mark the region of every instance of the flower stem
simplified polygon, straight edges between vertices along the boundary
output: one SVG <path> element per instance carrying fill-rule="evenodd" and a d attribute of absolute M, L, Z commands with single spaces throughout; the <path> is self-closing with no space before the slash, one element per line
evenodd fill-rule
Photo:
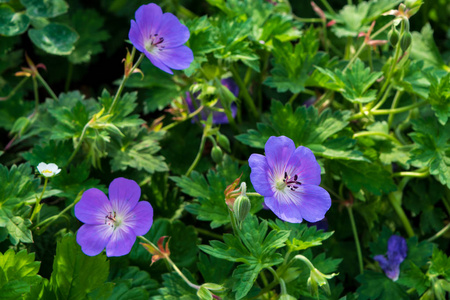
<path fill-rule="evenodd" d="M 416 171 L 411 171 L 413 172 L 408 171 L 393 173 L 393 176 L 396 177 L 410 177 L 423 178 L 428 176 L 429 175 L 429 171 L 427 167 L 426 170 L 422 172 L 419 171 L 422 169 L 420 169 Z"/>
<path fill-rule="evenodd" d="M 206 137 L 207 126 L 205 126 L 203 132 L 199 148 L 198 152 L 193 162 L 187 171 L 186 170 L 185 176 L 189 176 L 190 174 L 194 169 L 200 160 L 201 156 L 203 152 L 205 143 Z"/>
<path fill-rule="evenodd" d="M 263 197 L 263 196 L 256 192 L 247 192 L 246 195 L 248 196 Z"/>
<path fill-rule="evenodd" d="M 255 118 L 257 119 L 259 115 L 253 100 L 248 91 L 237 70 L 234 65 L 230 65 L 230 69 L 233 75 L 233 77 L 240 89 L 240 91 L 243 96 L 243 98 L 248 108 Z"/>
<path fill-rule="evenodd" d="M 450 223 L 448 224 L 442 229 L 433 236 L 426 240 L 429 242 L 431 242 L 437 239 L 441 236 L 448 230 L 450 229 Z"/>
<path fill-rule="evenodd" d="M 355 222 L 353 213 L 352 208 L 351 206 L 347 206 L 346 205 L 349 216 L 349 217 L 351 224 L 352 230 L 354 237 L 357 254 L 359 267 L 360 274 L 364 273 L 363 272 L 363 262 L 361 249 L 359 239 Z"/>
<path fill-rule="evenodd" d="M 41 83 L 53 99 L 57 102 L 59 101 L 58 97 L 56 95 L 47 83 L 43 78 L 38 72 L 36 72 L 36 76 L 37 78 Z"/>
<path fill-rule="evenodd" d="M 45 177 L 45 179 L 43 189 L 40 196 L 36 199 L 36 203 L 33 210 L 32 214 L 30 218 L 30 219 L 32 222 L 36 214 L 40 211 L 41 205 L 40 203 L 41 201 L 47 186 L 48 181 L 48 177 Z"/>
<path fill-rule="evenodd" d="M 288 102 L 292 105 L 292 104 L 296 98 L 297 98 L 300 93 L 296 93 L 294 94 L 290 97 L 290 98 Z"/>
<path fill-rule="evenodd" d="M 9 94 L 5 97 L 0 97 L 0 101 L 4 101 L 7 100 L 15 94 L 30 77 L 24 77 Z"/>
<path fill-rule="evenodd" d="M 175 271 L 189 286 L 197 290 L 201 287 L 200 286 L 192 283 L 181 271 L 170 258 L 169 256 L 164 253 L 161 253 L 161 254 L 164 258 Z M 158 249 L 159 248 L 150 241 L 143 236 L 137 236 L 146 243 L 150 244 L 154 249 Z"/>
<path fill-rule="evenodd" d="M 140 56 L 138 59 L 138 60 L 133 66 L 130 71 L 128 75 L 126 74 L 124 75 L 117 92 L 110 107 L 108 111 L 108 114 L 110 114 L 113 110 L 125 86 L 125 84 L 133 72 L 140 64 L 145 56 L 142 52 Z M 132 58 L 131 59 L 133 60 L 136 50 L 133 46 L 133 49 L 131 54 Z"/>
<path fill-rule="evenodd" d="M 195 227 L 195 231 L 197 231 L 197 233 L 214 238 L 216 239 L 223 240 L 223 237 L 220 235 L 215 233 L 208 230 L 203 229 L 201 228 Z"/>
<path fill-rule="evenodd" d="M 181 122 L 173 122 L 161 128 L 161 131 L 167 131 L 172 128 L 179 124 L 192 118 L 201 112 L 204 107 L 201 104 L 201 106 L 197 108 L 194 112 L 190 113 L 186 118 L 186 119 Z"/>
<path fill-rule="evenodd" d="M 410 110 L 414 108 L 422 106 L 428 103 L 427 101 L 422 101 L 410 105 L 399 108 L 389 109 L 374 110 L 370 111 L 370 114 L 374 115 L 378 115 L 395 114 L 405 112 Z M 349 118 L 349 120 L 353 120 L 361 118 L 365 116 L 366 115 L 360 112 L 356 114 Z"/>
<path fill-rule="evenodd" d="M 75 201 L 64 209 L 58 214 L 50 217 L 44 220 L 33 227 L 33 230 L 37 228 L 41 231 L 48 227 L 49 226 L 60 217 L 69 210 L 73 207 L 74 207 L 77 202 L 81 199 L 81 195 L 79 195 Z M 40 227 L 45 224 L 45 227 L 40 228 Z"/>
<path fill-rule="evenodd" d="M 354 134 L 353 137 L 354 139 L 359 137 L 366 136 L 373 136 L 373 135 L 377 136 L 381 136 L 391 140 L 392 141 L 396 144 L 400 146 L 403 144 L 395 138 L 396 137 L 390 135 L 383 132 L 367 131 L 362 131 L 364 132 L 359 132 Z"/>
<path fill-rule="evenodd" d="M 67 76 L 65 84 L 65 92 L 68 92 L 70 88 L 70 85 L 73 73 L 73 63 L 69 62 L 68 65 Z"/>
<path fill-rule="evenodd" d="M 33 88 L 35 99 L 35 113 L 39 112 L 38 111 L 39 105 L 39 97 L 37 81 L 35 77 L 32 78 L 33 84 Z"/>
<path fill-rule="evenodd" d="M 82 144 L 86 131 L 89 126 L 89 121 L 84 127 L 82 133 L 78 142 L 75 149 L 74 150 L 72 154 L 68 160 L 66 164 L 67 167 L 72 161 L 79 150 Z"/>
<path fill-rule="evenodd" d="M 392 192 L 388 194 L 388 198 L 391 204 L 401 221 L 409 237 L 413 237 L 415 235 L 411 225 L 402 207 L 401 206 L 401 197 L 402 193 Z M 398 195 L 395 194 L 400 194 Z"/>
<path fill-rule="evenodd" d="M 335 12 L 331 6 L 327 1 L 328 0 L 321 0 L 322 3 L 331 14 L 335 14 Z"/>

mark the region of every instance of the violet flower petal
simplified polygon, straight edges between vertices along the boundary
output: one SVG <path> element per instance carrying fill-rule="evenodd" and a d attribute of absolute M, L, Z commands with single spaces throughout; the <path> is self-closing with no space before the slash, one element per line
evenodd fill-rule
<path fill-rule="evenodd" d="M 129 212 L 134 209 L 138 202 L 141 194 L 141 190 L 139 186 L 135 181 L 127 179 L 120 177 L 122 178 L 117 178 L 112 181 L 109 187 L 109 196 L 113 210 L 122 214 L 125 215 Z"/>
<path fill-rule="evenodd" d="M 106 246 L 106 253 L 108 257 L 117 256 L 122 256 L 127 254 L 130 252 L 133 245 L 136 240 L 136 235 L 131 227 L 123 225 L 116 228 L 112 234 L 110 239 Z"/>
<path fill-rule="evenodd" d="M 295 144 L 290 138 L 283 136 L 276 137 L 272 135 L 268 140 L 265 145 L 265 151 L 267 163 L 271 169 L 273 169 L 274 173 L 278 175 L 283 176 L 286 166 L 292 154 L 295 150 Z"/>
<path fill-rule="evenodd" d="M 92 188 L 85 191 L 82 196 L 79 202 L 75 206 L 74 211 L 75 215 L 81 222 L 94 225 L 97 224 L 104 224 L 105 218 L 109 213 L 113 211 L 112 207 L 110 202 L 104 193 L 98 189 Z"/>
<path fill-rule="evenodd" d="M 139 27 L 137 23 L 133 20 L 131 20 L 131 25 L 129 33 L 129 39 L 136 49 L 141 52 L 145 52 L 145 38 L 141 32 Z"/>
<path fill-rule="evenodd" d="M 189 67 L 194 58 L 192 50 L 186 46 L 181 46 L 174 48 L 166 48 L 162 51 L 158 51 L 150 54 L 150 55 L 155 57 L 160 60 L 163 64 L 172 69 L 179 70 L 185 69 Z"/>
<path fill-rule="evenodd" d="M 162 9 L 157 5 L 153 3 L 148 4 L 140 6 L 137 10 L 135 14 L 135 18 L 141 32 L 144 38 L 144 40 L 148 39 L 155 34 L 158 34 L 159 32 L 163 17 Z"/>
<path fill-rule="evenodd" d="M 170 48 L 178 47 L 182 45 L 187 42 L 190 36 L 189 29 L 185 25 L 181 24 L 177 17 L 170 13 L 164 13 L 161 22 L 159 33 L 159 35 L 165 38 L 162 44 L 165 48 L 164 47 L 164 51 Z"/>
<path fill-rule="evenodd" d="M 249 165 L 251 169 L 250 179 L 255 190 L 255 191 L 265 197 L 269 197 L 273 196 L 274 192 L 272 189 L 272 185 L 268 178 L 270 171 L 270 169 L 267 163 L 265 156 L 258 154 L 252 154 L 249 159 Z"/>
<path fill-rule="evenodd" d="M 296 191 L 288 193 L 293 200 L 297 208 L 301 213 L 302 218 L 309 222 L 316 222 L 321 220 L 325 217 L 325 213 L 330 209 L 331 205 L 331 199 L 329 193 L 324 189 L 317 185 L 303 184 L 298 187 Z"/>
<path fill-rule="evenodd" d="M 392 235 L 388 241 L 388 245 L 387 256 L 390 263 L 396 265 L 400 265 L 401 262 L 406 258 L 407 254 L 407 245 L 406 241 L 403 237 L 396 235 Z"/>
<path fill-rule="evenodd" d="M 172 74 L 173 74 L 173 71 L 167 66 L 158 58 L 151 54 L 147 51 L 144 52 L 147 58 L 151 61 L 153 65 L 167 73 Z"/>
<path fill-rule="evenodd" d="M 308 148 L 300 146 L 293 152 L 287 164 L 286 171 L 289 176 L 294 176 L 292 175 L 297 174 L 299 179 L 298 180 L 302 184 L 306 184 L 319 185 L 321 181 L 321 169 L 312 151 Z"/>
<path fill-rule="evenodd" d="M 303 219 L 300 211 L 298 206 L 293 202 L 291 198 L 284 193 L 279 193 L 272 197 L 265 197 L 264 200 L 265 205 L 272 210 L 277 217 L 284 221 L 291 223 L 301 223 Z"/>
<path fill-rule="evenodd" d="M 383 255 L 376 255 L 374 258 L 374 260 L 378 262 L 380 266 L 383 270 L 387 269 L 387 268 L 389 264 L 389 263 L 385 256 Z"/>
<path fill-rule="evenodd" d="M 112 227 L 105 224 L 93 225 L 85 224 L 80 227 L 77 233 L 76 239 L 77 243 L 81 246 L 83 253 L 89 256 L 93 256 L 97 255 L 102 252 L 102 251 L 109 242 L 114 230 Z"/>
<path fill-rule="evenodd" d="M 127 225 L 131 227 L 137 236 L 144 235 L 149 231 L 152 225 L 153 221 L 153 209 L 149 202 L 144 201 L 140 201 L 131 212 L 130 212 L 125 216 L 124 221 Z"/>

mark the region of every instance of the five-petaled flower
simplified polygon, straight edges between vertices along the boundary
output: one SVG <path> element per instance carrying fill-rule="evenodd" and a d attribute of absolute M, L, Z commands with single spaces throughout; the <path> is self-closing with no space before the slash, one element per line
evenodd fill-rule
<path fill-rule="evenodd" d="M 301 223 L 303 218 L 309 222 L 316 222 L 323 219 L 326 213 L 331 206 L 331 198 L 327 191 L 319 186 L 321 179 L 321 169 L 315 158 L 311 150 L 302 146 L 296 148 L 294 143 L 290 138 L 283 136 L 277 137 L 271 136 L 265 144 L 265 156 L 258 154 L 252 154 L 249 159 L 249 164 L 251 168 L 250 178 L 255 190 L 264 197 L 264 204 L 275 213 L 281 220 L 293 223 Z"/>
<path fill-rule="evenodd" d="M 403 262 L 407 255 L 407 245 L 406 241 L 402 236 L 392 235 L 388 241 L 387 258 L 383 255 L 375 255 L 374 260 L 378 262 L 380 266 L 388 277 L 394 281 L 398 279 L 400 271 L 400 264 Z"/>
<path fill-rule="evenodd" d="M 171 69 L 180 70 L 188 68 L 193 60 L 193 53 L 191 49 L 183 45 L 189 38 L 190 34 L 188 28 L 184 25 L 171 13 L 163 13 L 160 7 L 153 3 L 140 6 L 135 14 L 136 21 L 131 20 L 131 27 L 129 33 L 129 39 L 136 49 L 145 54 L 150 61 L 158 68 L 170 74 L 174 74 Z"/>
<path fill-rule="evenodd" d="M 116 178 L 111 183 L 109 187 L 109 200 L 103 192 L 96 188 L 92 188 L 84 192 L 81 199 L 75 206 L 75 215 L 81 222 L 85 223 L 78 231 L 76 239 L 85 254 L 89 256 L 94 256 L 102 252 L 106 246 L 106 256 L 121 256 L 129 253 L 135 241 L 137 236 L 146 234 L 152 225 L 153 221 L 153 209 L 149 202 L 144 201 L 138 202 L 140 197 L 141 191 L 139 186 L 135 181 L 123 178 Z"/>
<path fill-rule="evenodd" d="M 42 162 L 38 164 L 37 169 L 41 175 L 42 175 L 45 177 L 52 177 L 60 173 L 61 169 L 59 169 L 57 165 L 53 163 L 45 164 L 47 163 Z"/>

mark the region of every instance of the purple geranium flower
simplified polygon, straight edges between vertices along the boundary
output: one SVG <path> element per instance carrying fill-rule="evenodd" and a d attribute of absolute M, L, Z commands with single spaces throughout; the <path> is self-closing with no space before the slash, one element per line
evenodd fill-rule
<path fill-rule="evenodd" d="M 303 218 L 309 222 L 316 222 L 322 220 L 331 206 L 331 198 L 327 191 L 319 186 L 321 179 L 321 169 L 315 158 L 311 150 L 302 146 L 296 148 L 294 143 L 290 138 L 283 136 L 277 137 L 271 136 L 265 144 L 265 156 L 258 154 L 252 154 L 249 159 L 249 164 L 251 168 L 250 179 L 256 191 L 263 196 L 265 205 L 273 211 L 281 220 L 293 223 L 301 223 Z"/>
<path fill-rule="evenodd" d="M 107 256 L 121 256 L 129 253 L 135 241 L 137 236 L 146 234 L 152 226 L 153 220 L 153 209 L 149 202 L 144 201 L 138 202 L 140 197 L 141 191 L 139 186 L 135 181 L 123 178 L 116 178 L 111 183 L 109 187 L 109 200 L 103 192 L 96 188 L 92 188 L 84 192 L 81 199 L 75 206 L 75 215 L 80 221 L 85 223 L 78 231 L 76 240 L 81 247 L 83 252 L 89 256 L 94 256 L 102 252 L 105 247 Z"/>
<path fill-rule="evenodd" d="M 230 123 L 225 113 L 216 111 L 213 111 L 206 106 L 200 113 L 201 119 L 203 120 L 207 120 L 209 114 L 212 112 L 213 116 L 213 124 L 225 124 Z M 232 78 L 221 79 L 221 84 L 226 87 L 232 92 L 235 97 L 237 97 L 239 93 L 239 88 Z M 186 100 L 188 107 L 190 113 L 194 112 L 199 106 L 201 104 L 199 99 L 197 99 L 198 93 L 194 93 L 194 97 L 196 106 L 195 107 L 189 92 L 186 92 Z M 232 102 L 231 107 L 232 117 L 235 118 L 237 111 L 237 106 L 235 102 Z M 215 107 L 219 108 L 223 108 L 223 107 L 219 100 Z M 192 119 L 198 120 L 197 115 Z"/>
<path fill-rule="evenodd" d="M 394 281 L 398 279 L 400 271 L 400 264 L 403 262 L 407 255 L 407 245 L 406 241 L 402 236 L 393 235 L 389 238 L 388 243 L 387 258 L 383 255 L 375 255 L 374 260 L 378 262 L 380 266 L 388 277 Z"/>
<path fill-rule="evenodd" d="M 188 68 L 193 60 L 193 53 L 191 49 L 183 45 L 189 38 L 190 34 L 188 28 L 184 25 L 171 13 L 163 13 L 160 7 L 153 3 L 140 6 L 135 14 L 136 21 L 131 20 L 131 27 L 129 33 L 129 38 L 136 49 L 145 54 L 150 61 L 157 67 L 170 74 L 174 74 L 171 69 L 180 70 Z"/>

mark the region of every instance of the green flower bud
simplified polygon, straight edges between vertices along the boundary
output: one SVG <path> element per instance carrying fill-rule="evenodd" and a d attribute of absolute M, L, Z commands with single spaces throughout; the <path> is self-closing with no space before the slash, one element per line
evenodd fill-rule
<path fill-rule="evenodd" d="M 220 146 L 224 149 L 229 152 L 231 152 L 229 139 L 226 136 L 219 133 L 217 136 L 217 141 Z"/>
<path fill-rule="evenodd" d="M 238 196 L 234 203 L 233 208 L 234 213 L 238 222 L 243 222 L 250 211 L 251 207 L 251 203 L 249 199 L 244 192 L 240 196 Z"/>
<path fill-rule="evenodd" d="M 217 146 L 212 147 L 211 156 L 214 162 L 218 164 L 220 164 L 222 162 L 223 154 L 222 150 Z"/>
<path fill-rule="evenodd" d="M 410 46 L 412 41 L 412 37 L 411 33 L 407 32 L 403 34 L 400 41 L 400 45 L 403 52 L 407 52 L 406 51 Z"/>
<path fill-rule="evenodd" d="M 399 33 L 394 27 L 389 31 L 388 35 L 388 39 L 391 45 L 395 47 L 397 44 L 399 40 Z"/>

